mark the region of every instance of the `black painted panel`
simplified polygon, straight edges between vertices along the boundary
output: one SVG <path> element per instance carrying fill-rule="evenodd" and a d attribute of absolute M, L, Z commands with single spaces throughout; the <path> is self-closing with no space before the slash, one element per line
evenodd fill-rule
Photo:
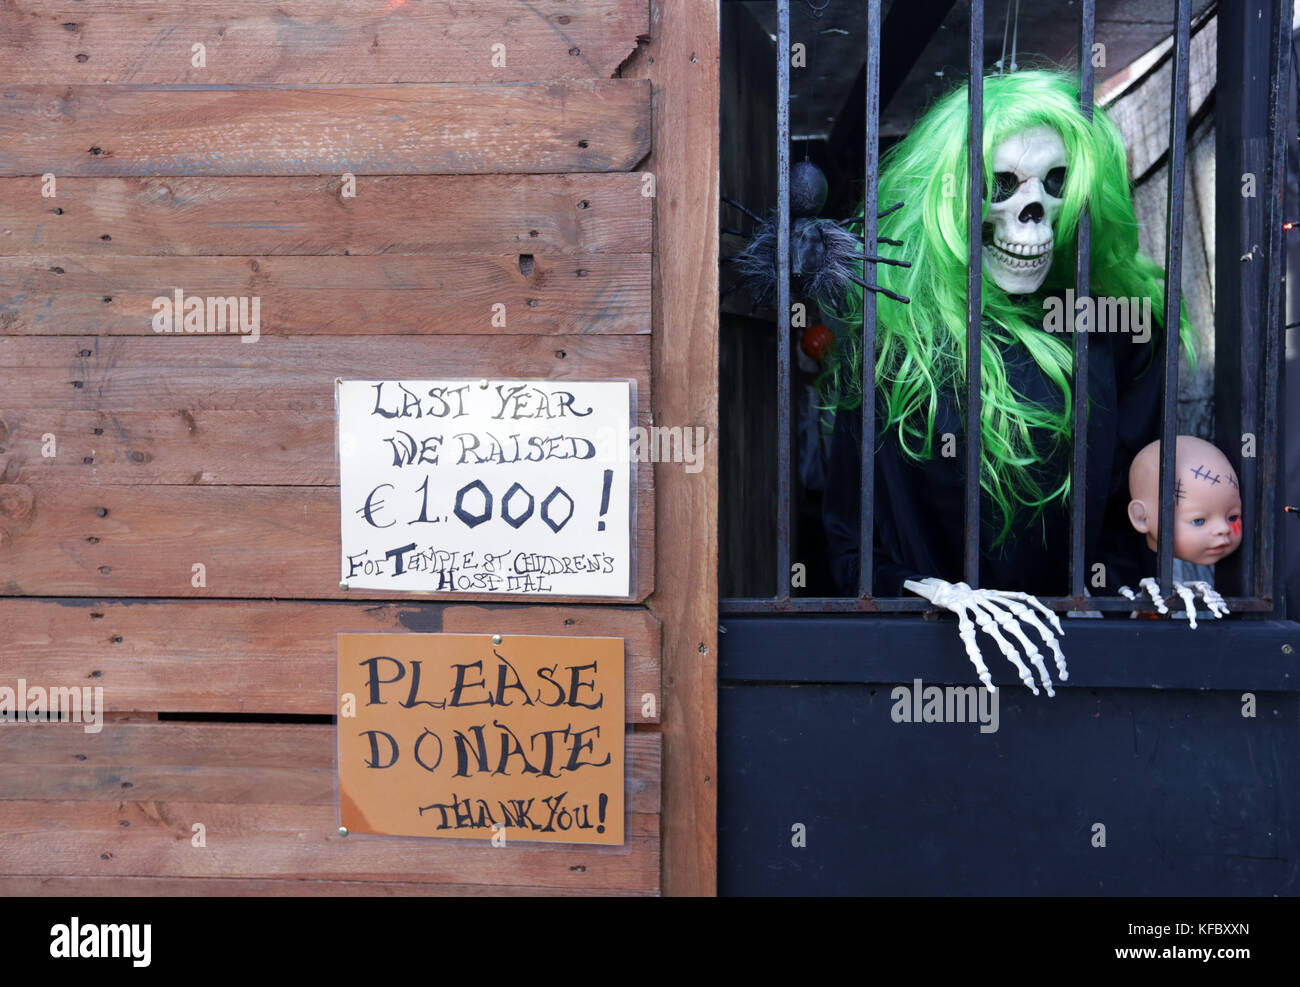
<path fill-rule="evenodd" d="M 1297 821 L 1300 817 L 1300 705 L 1294 692 L 1257 693 L 1256 717 L 1243 717 L 1242 692 L 1073 688 L 1037 700 L 1020 687 L 999 690 L 997 732 L 981 733 L 977 723 L 895 723 L 890 685 L 723 685 L 719 695 L 719 889 L 722 894 L 1035 895 L 1295 895 L 1300 889 Z M 806 826 L 806 848 L 792 847 L 792 826 Z M 1092 846 L 1096 823 L 1105 825 L 1106 847 Z"/>
<path fill-rule="evenodd" d="M 1166 618 L 1133 620 L 1120 616 L 1106 619 L 1064 618 L 1061 644 L 1071 675 L 1066 687 L 1300 690 L 1300 623 L 1279 620 L 1201 619 L 1195 631 L 1184 621 Z M 920 677 L 928 682 L 970 684 L 979 682 L 959 638 L 956 619 L 922 620 L 913 615 L 870 617 L 847 615 L 791 617 L 726 617 L 720 623 L 721 681 L 893 683 Z M 1022 689 L 1016 672 L 986 634 L 977 637 L 995 685 Z M 1055 682 L 1055 669 L 1049 655 L 1047 663 Z"/>

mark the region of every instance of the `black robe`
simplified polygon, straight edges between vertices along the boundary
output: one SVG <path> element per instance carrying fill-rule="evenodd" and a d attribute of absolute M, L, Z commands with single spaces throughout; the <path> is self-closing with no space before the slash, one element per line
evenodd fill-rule
<path fill-rule="evenodd" d="M 1139 449 L 1159 438 L 1163 386 L 1164 332 L 1155 325 L 1146 344 L 1130 333 L 1103 332 L 1103 325 L 1089 339 L 1089 409 L 1085 581 L 1091 595 L 1116 595 L 1119 585 L 1136 586 L 1139 579 L 1156 574 L 1156 556 L 1127 521 L 1128 469 Z M 902 587 L 903 580 L 937 576 L 951 582 L 964 581 L 964 422 L 951 393 L 940 394 L 936 411 L 932 460 L 917 461 L 905 456 L 898 444 L 896 428 L 877 434 L 875 472 L 874 597 L 911 596 Z M 981 490 L 980 587 L 1001 590 L 1018 590 L 1045 597 L 1069 595 L 1070 509 L 1058 501 L 1044 508 L 1039 518 L 1022 508 L 1003 544 L 994 547 L 1000 516 L 988 495 Z M 857 596 L 859 548 L 859 481 L 861 457 L 861 411 L 841 412 L 836 418 L 822 515 L 836 584 L 841 595 Z M 1009 385 L 1021 396 L 1059 410 L 1062 396 L 1022 346 L 1011 344 L 1002 347 Z M 1067 442 L 1037 471 L 1047 491 L 1053 489 L 1069 472 L 1072 452 Z M 957 437 L 956 458 L 941 457 L 942 435 L 948 431 Z M 1096 585 L 1094 564 L 1104 564 L 1104 584 Z M 877 391 L 877 426 L 885 421 Z"/>

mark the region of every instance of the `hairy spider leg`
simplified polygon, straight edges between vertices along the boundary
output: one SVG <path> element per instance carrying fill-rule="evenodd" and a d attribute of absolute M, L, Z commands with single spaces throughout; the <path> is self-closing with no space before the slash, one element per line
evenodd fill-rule
<path fill-rule="evenodd" d="M 899 295 L 885 288 L 879 286 L 871 285 L 849 273 L 848 278 L 865 290 L 867 290 L 885 295 L 893 300 L 906 304 L 910 303 L 910 299 L 904 296 Z"/>
<path fill-rule="evenodd" d="M 911 262 L 862 253 L 856 253 L 848 255 L 857 258 L 898 267 L 911 268 Z"/>
<path fill-rule="evenodd" d="M 761 225 L 764 221 L 760 216 L 738 202 L 722 195 L 721 201 L 739 210 L 756 223 Z"/>

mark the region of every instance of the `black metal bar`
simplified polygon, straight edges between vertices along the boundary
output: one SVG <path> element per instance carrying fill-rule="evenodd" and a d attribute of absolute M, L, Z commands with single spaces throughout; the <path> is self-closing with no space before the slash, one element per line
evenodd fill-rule
<path fill-rule="evenodd" d="M 901 88 L 927 46 L 935 37 L 955 4 L 954 0 L 908 0 L 890 4 L 881 30 L 891 41 L 890 46 L 878 54 L 878 106 L 888 107 L 893 97 Z M 840 108 L 827 140 L 827 153 L 832 160 L 847 159 L 861 144 L 865 137 L 858 108 L 866 100 L 868 68 L 864 63 Z"/>
<path fill-rule="evenodd" d="M 969 86 L 968 181 L 967 363 L 965 435 L 965 581 L 974 588 L 979 587 L 981 418 L 980 396 L 981 380 L 982 298 L 983 138 L 983 64 L 984 0 L 972 0 L 970 16 L 968 62 Z"/>
<path fill-rule="evenodd" d="M 1283 230 L 1286 182 L 1286 148 L 1289 137 L 1288 102 L 1290 74 L 1292 7 L 1290 0 L 1274 0 L 1270 58 L 1269 125 L 1270 148 L 1268 218 L 1265 251 L 1265 293 L 1262 456 L 1259 466 L 1260 507 L 1257 518 L 1247 520 L 1258 529 L 1265 548 L 1256 555 L 1255 594 L 1271 592 L 1279 608 L 1283 607 L 1285 568 L 1278 552 L 1283 539 L 1278 536 L 1279 512 L 1277 506 L 1279 474 L 1277 461 L 1282 452 L 1279 442 L 1279 381 L 1282 373 L 1280 353 L 1285 341 L 1284 314 L 1286 296 Z"/>
<path fill-rule="evenodd" d="M 1140 704 L 1160 700 L 1160 690 L 1236 692 L 1245 690 L 1288 693 L 1267 699 L 1272 708 L 1296 702 L 1298 691 L 1293 661 L 1280 658 L 1295 639 L 1294 627 L 1282 621 L 1211 620 L 1190 634 L 1185 622 L 1163 620 L 1072 620 L 1062 642 L 1070 663 L 1070 678 L 1056 687 L 1065 691 L 1094 688 L 1144 690 L 1146 698 L 1118 697 L 1125 727 L 1142 742 L 1148 740 L 1155 707 Z M 920 677 L 925 683 L 975 684 L 970 664 L 950 619 L 931 621 L 911 617 L 866 619 L 840 616 L 801 615 L 799 619 L 774 620 L 733 615 L 723 620 L 718 680 L 740 684 L 906 683 Z M 1002 702 L 1021 696 L 1010 709 L 1002 707 L 1003 726 L 1019 719 L 1024 742 L 1047 744 L 1054 754 L 1063 748 L 1061 731 L 1074 715 L 1028 697 L 1011 662 L 988 661 L 996 685 L 1008 687 Z M 1229 749 L 1246 749 L 1245 772 L 1259 771 L 1249 760 L 1251 748 L 1258 759 L 1260 746 L 1226 742 L 1219 732 L 1219 746 L 1200 747 L 1179 727 L 1180 754 L 1189 761 L 1200 751 L 1208 762 L 1224 757 Z M 1211 720 L 1190 695 L 1175 701 L 1188 720 L 1206 718 L 1212 730 L 1225 730 L 1224 719 Z M 972 756 L 968 741 L 952 751 L 964 761 L 957 769 L 964 773 Z M 1151 777 L 1163 791 L 1175 772 L 1152 769 Z M 927 781 L 934 777 L 930 766 L 944 759 L 931 748 L 924 761 Z M 1273 820 L 1281 816 L 1273 786 L 1266 799 Z M 1013 750 L 1008 745 L 994 755 L 1006 770 Z M 781 704 L 796 703 L 794 690 L 782 690 Z M 780 741 L 808 729 L 806 724 L 793 725 Z M 1110 716 L 1109 697 L 1094 716 Z M 1195 785 L 1203 785 L 1206 772 L 1197 765 Z M 821 700 L 803 709 L 830 710 Z M 845 724 L 850 730 L 863 730 L 865 723 Z M 1286 744 L 1291 737 L 1279 732 L 1276 740 Z M 1148 716 L 1129 715 L 1145 708 Z M 1066 757 L 1087 755 L 1073 750 Z M 924 748 L 938 742 L 926 738 Z"/>
<path fill-rule="evenodd" d="M 1184 181 L 1188 103 L 1191 0 L 1177 0 L 1169 140 L 1169 181 L 1167 195 L 1164 326 L 1165 354 L 1160 475 L 1159 524 L 1157 543 L 1158 579 L 1162 595 L 1171 596 L 1173 579 L 1174 476 L 1176 461 L 1178 367 L 1180 351 L 1181 273 L 1184 205 Z"/>
<path fill-rule="evenodd" d="M 789 189 L 790 157 L 790 0 L 778 0 L 777 89 L 777 310 L 778 344 L 777 443 L 778 492 L 777 499 L 777 597 L 784 600 L 790 597 L 791 573 L 792 399 L 790 304 L 790 214 Z"/>
<path fill-rule="evenodd" d="M 917 613 L 931 609 L 933 605 L 927 600 L 917 597 L 896 598 L 892 597 L 871 598 L 849 597 L 801 597 L 784 599 L 770 598 L 723 598 L 719 604 L 720 614 L 777 612 L 798 613 L 870 613 L 884 615 L 895 613 Z M 1151 613 L 1157 612 L 1149 600 L 1130 601 L 1122 597 L 1071 597 L 1039 597 L 1040 603 L 1059 613 L 1070 611 L 1132 612 Z M 1269 613 L 1274 609 L 1271 599 L 1224 597 L 1233 616 L 1245 613 Z M 1176 596 L 1171 600 L 1166 598 L 1166 606 L 1170 614 L 1184 613 L 1182 600 Z M 1213 618 L 1200 617 L 1197 624 L 1213 624 Z"/>
<path fill-rule="evenodd" d="M 1255 173 L 1268 172 L 1268 205 L 1248 199 L 1241 212 L 1254 212 L 1244 249 L 1257 242 L 1256 265 L 1239 265 L 1236 296 L 1243 306 L 1226 317 L 1242 323 L 1239 336 L 1217 339 L 1241 357 L 1242 389 L 1231 396 L 1230 420 L 1240 397 L 1241 417 L 1215 437 L 1229 451 L 1245 431 L 1258 436 L 1258 456 L 1242 460 L 1242 496 L 1248 533 L 1238 557 L 1243 578 L 1239 587 L 1226 570 L 1225 599 L 1234 613 L 1281 614 L 1283 566 L 1280 557 L 1277 451 L 1280 421 L 1284 238 L 1281 230 L 1287 126 L 1284 99 L 1290 68 L 1290 10 L 1286 0 L 1249 3 L 1249 20 L 1257 23 L 1256 9 L 1268 10 L 1274 23 L 1252 35 L 1258 52 L 1267 36 L 1270 50 L 1266 157 L 1263 119 L 1234 131 Z M 793 599 L 789 590 L 792 552 L 793 430 L 789 184 L 790 1 L 778 0 L 778 429 L 778 584 L 773 598 L 721 600 L 723 613 L 919 613 L 931 608 L 925 599 L 871 597 L 874 502 L 874 393 L 876 302 L 873 292 L 863 290 L 863 447 L 859 597 Z M 1172 76 L 1164 321 L 1166 344 L 1161 432 L 1162 440 L 1158 579 L 1171 612 L 1178 613 L 1180 600 L 1172 593 L 1173 478 L 1176 462 L 1178 368 L 1191 0 L 1177 0 Z M 968 264 L 965 540 L 964 564 L 967 582 L 979 585 L 980 372 L 983 172 L 983 2 L 974 0 L 970 19 L 969 248 Z M 1070 596 L 1041 599 L 1053 611 L 1153 612 L 1150 602 L 1086 595 L 1085 531 L 1088 332 L 1074 333 L 1073 486 L 1078 510 L 1071 513 Z M 866 131 L 863 253 L 878 250 L 878 171 L 881 68 L 879 0 L 868 0 Z M 1096 0 L 1082 0 L 1079 31 L 1080 109 L 1091 118 Z M 1076 240 L 1075 279 L 1077 303 L 1090 295 L 1090 221 L 1086 210 L 1080 218 Z M 863 280 L 874 284 L 877 261 L 864 261 Z M 1251 97 L 1262 111 L 1264 103 L 1261 78 Z M 1221 25 L 1220 47 L 1227 47 L 1229 25 Z M 1235 56 L 1239 62 L 1250 55 L 1245 48 Z M 1216 386 L 1217 405 L 1228 410 Z M 1246 316 L 1253 298 L 1255 316 Z M 1227 352 L 1215 362 L 1230 363 Z"/>
<path fill-rule="evenodd" d="M 1070 584 L 1072 596 L 1084 596 L 1086 560 L 1084 556 L 1087 504 L 1087 409 L 1089 389 L 1088 360 L 1090 333 L 1094 327 L 1090 324 L 1080 333 L 1077 308 L 1072 315 L 1074 354 L 1073 458 L 1071 480 Z M 1092 51 L 1095 34 L 1095 0 L 1083 0 L 1080 12 L 1079 47 L 1080 109 L 1085 118 L 1092 120 L 1094 79 Z M 1090 294 L 1090 212 L 1086 205 L 1078 221 L 1075 265 L 1076 307 Z"/>
<path fill-rule="evenodd" d="M 1218 20 L 1215 144 L 1216 172 L 1215 208 L 1217 249 L 1215 292 L 1215 443 L 1239 465 L 1239 484 L 1247 533 L 1238 552 L 1215 566 L 1216 586 L 1221 593 L 1259 593 L 1254 581 L 1257 541 L 1263 533 L 1263 518 L 1257 516 L 1259 458 L 1273 453 L 1261 447 L 1251 451 L 1246 444 L 1261 435 L 1259 419 L 1265 313 L 1259 249 L 1266 241 L 1267 208 L 1261 208 L 1262 189 L 1256 199 L 1242 195 L 1243 175 L 1267 181 L 1268 81 L 1260 70 L 1260 53 L 1270 45 L 1269 25 L 1263 15 L 1269 0 L 1251 0 L 1219 7 Z"/>
<path fill-rule="evenodd" d="M 860 493 L 859 597 L 869 597 L 872 593 L 874 530 L 874 461 L 876 426 L 875 415 L 875 345 L 877 318 L 877 301 L 875 292 L 862 289 L 862 419 Z M 878 217 L 878 185 L 880 85 L 880 58 L 881 0 L 868 0 L 867 9 L 864 176 L 863 234 L 865 255 L 873 255 L 877 251 Z M 876 262 L 863 259 L 863 280 L 870 284 L 876 284 Z"/>

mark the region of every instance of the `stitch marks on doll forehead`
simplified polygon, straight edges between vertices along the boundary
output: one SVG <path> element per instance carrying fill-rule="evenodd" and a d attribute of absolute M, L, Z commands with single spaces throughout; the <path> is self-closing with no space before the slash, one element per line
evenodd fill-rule
<path fill-rule="evenodd" d="M 1221 474 L 1212 474 L 1203 464 L 1189 469 L 1190 473 L 1199 480 L 1207 481 L 1214 485 L 1218 485 L 1221 481 Z"/>

